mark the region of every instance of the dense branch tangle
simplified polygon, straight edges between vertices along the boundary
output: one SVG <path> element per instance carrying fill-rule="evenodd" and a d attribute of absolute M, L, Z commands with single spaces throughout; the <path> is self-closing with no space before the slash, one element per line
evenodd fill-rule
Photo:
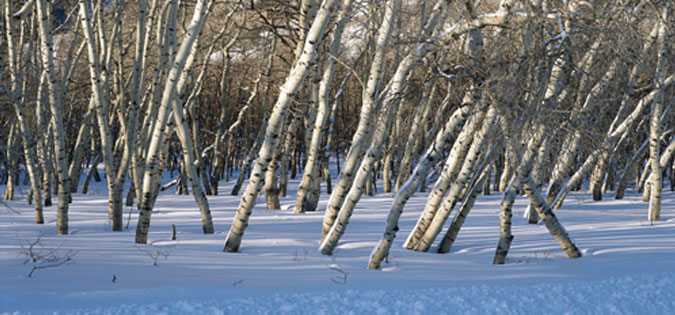
<path fill-rule="evenodd" d="M 579 257 L 581 252 L 562 226 L 565 213 L 556 214 L 568 194 L 589 184 L 595 200 L 614 189 L 618 199 L 633 188 L 642 189 L 648 202 L 645 213 L 651 221 L 659 221 L 661 188 L 675 183 L 673 160 L 675 125 L 673 46 L 673 1 L 561 1 L 507 0 L 410 2 L 397 0 L 191 1 L 30 1 L 20 8 L 18 1 L 1 1 L 4 20 L 0 99 L 14 106 L 2 110 L 3 180 L 7 181 L 6 199 L 13 197 L 23 163 L 31 186 L 27 200 L 34 203 L 37 223 L 43 222 L 42 207 L 51 205 L 51 194 L 58 191 L 57 233 L 67 235 L 69 194 L 77 192 L 82 173 L 98 176 L 97 164 L 104 163 L 112 231 L 122 231 L 122 195 L 128 177 L 139 211 L 135 242 L 148 242 L 151 216 L 165 171 L 177 176 L 177 186 L 194 195 L 204 233 L 214 233 L 209 196 L 218 194 L 219 181 L 237 177 L 231 194 L 242 197 L 225 242 L 224 252 L 237 252 L 263 186 L 269 209 L 277 209 L 290 179 L 299 173 L 297 195 L 293 196 L 296 214 L 317 210 L 324 179 L 332 189 L 317 236 L 322 254 L 334 254 L 362 197 L 374 193 L 381 173 L 386 192 L 395 191 L 381 239 L 370 258 L 369 268 L 380 268 L 394 244 L 403 210 L 419 212 L 419 219 L 403 243 L 408 250 L 450 252 L 481 191 L 492 186 L 501 193 L 499 234 L 493 264 L 507 263 L 512 234 L 514 202 L 523 192 L 530 202 L 528 223 L 542 221 L 570 258 Z M 429 188 L 423 209 L 405 209 L 408 198 Z M 332 166 L 337 166 L 339 177 L 334 187 L 329 183 Z M 58 12 L 71 12 L 65 19 Z"/>

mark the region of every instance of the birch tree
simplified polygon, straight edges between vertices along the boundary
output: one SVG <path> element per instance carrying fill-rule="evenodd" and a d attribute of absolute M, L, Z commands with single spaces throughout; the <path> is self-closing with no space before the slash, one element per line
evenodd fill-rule
<path fill-rule="evenodd" d="M 651 195 L 649 203 L 649 221 L 659 221 L 661 209 L 662 169 L 660 162 L 660 150 L 661 116 L 664 109 L 665 93 L 664 83 L 667 75 L 668 53 L 669 49 L 667 39 L 670 32 L 666 25 L 666 21 L 670 21 L 670 11 L 671 3 L 667 1 L 662 7 L 660 14 L 659 27 L 657 43 L 657 58 L 658 58 L 654 80 L 654 84 L 657 94 L 652 105 L 651 110 L 649 141 L 649 163 L 651 167 L 652 174 L 651 187 Z"/>
<path fill-rule="evenodd" d="M 288 75 L 285 82 L 281 88 L 280 94 L 272 110 L 267 126 L 264 140 L 250 178 L 249 183 L 244 193 L 226 240 L 224 250 L 226 252 L 234 252 L 238 251 L 245 230 L 253 207 L 260 192 L 263 182 L 262 178 L 276 150 L 281 124 L 287 113 L 288 107 L 315 61 L 314 57 L 319 44 L 337 4 L 337 0 L 324 0 L 308 32 L 304 45 L 303 51 L 297 62 L 293 66 Z"/>
<path fill-rule="evenodd" d="M 151 140 L 148 147 L 143 183 L 142 205 L 137 226 L 135 242 L 141 244 L 146 244 L 152 208 L 157 191 L 156 183 L 158 182 L 157 176 L 162 170 L 159 166 L 159 155 L 160 143 L 162 142 L 171 106 L 174 114 L 178 111 L 182 114 L 182 110 L 177 109 L 177 100 L 179 80 L 184 72 L 187 71 L 186 62 L 194 58 L 191 54 L 192 47 L 200 34 L 207 16 L 209 0 L 200 0 L 195 7 L 190 25 L 177 52 L 167 79 L 162 95 L 161 102 Z M 203 224 L 204 233 L 213 233 L 212 224 Z M 208 209 L 201 208 L 203 220 L 210 216 Z M 188 150 L 186 145 L 183 141 L 183 147 Z M 184 130 L 183 136 L 188 131 Z M 200 199 L 203 196 L 195 196 Z"/>
<path fill-rule="evenodd" d="M 308 211 L 312 211 L 316 209 L 316 203 L 310 201 L 309 192 L 311 184 L 319 181 L 319 167 L 320 162 L 319 158 L 322 135 L 330 113 L 329 104 L 329 94 L 337 62 L 336 60 L 341 46 L 342 34 L 347 23 L 351 9 L 353 0 L 348 0 L 343 3 L 336 18 L 337 22 L 332 34 L 332 38 L 328 56 L 319 85 L 318 92 L 318 107 L 314 125 L 312 129 L 311 140 L 309 144 L 307 160 L 304 171 L 302 180 L 298 188 L 295 208 L 294 213 L 302 213 Z"/>
<path fill-rule="evenodd" d="M 388 45 L 394 25 L 393 15 L 394 16 L 393 0 L 386 2 L 385 11 L 381 25 L 379 26 L 374 46 L 374 53 L 371 63 L 367 82 L 362 95 L 362 102 L 358 125 L 352 139 L 350 148 L 345 158 L 344 166 L 328 202 L 325 213 L 323 222 L 321 240 L 323 240 L 333 225 L 342 204 L 353 182 L 353 179 L 364 153 L 369 145 L 368 141 L 374 122 L 373 113 L 376 108 L 377 90 L 383 75 L 384 60 L 385 50 Z"/>
<path fill-rule="evenodd" d="M 40 181 L 37 176 L 36 161 L 35 155 L 33 150 L 35 142 L 26 120 L 26 114 L 25 109 L 19 88 L 20 79 L 20 75 L 15 41 L 15 37 L 13 34 L 15 27 L 12 15 L 12 1 L 8 1 L 4 6 L 5 28 L 6 34 L 7 52 L 10 75 L 10 86 L 9 91 L 15 111 L 19 131 L 21 135 L 25 162 L 31 184 L 31 189 L 34 200 L 33 204 L 35 208 L 35 222 L 38 224 L 44 224 L 44 218 L 42 210 L 42 204 L 40 186 Z M 8 151 L 13 149 L 8 145 Z"/>
<path fill-rule="evenodd" d="M 65 139 L 65 135 L 63 123 L 63 108 L 56 67 L 54 63 L 54 46 L 51 34 L 52 23 L 48 13 L 48 5 L 46 0 L 36 0 L 36 5 L 40 35 L 41 58 L 42 66 L 47 76 L 48 96 L 52 120 L 54 137 L 54 147 L 56 162 L 56 169 L 58 184 L 57 229 L 57 234 L 62 235 L 68 234 L 68 209 L 70 198 L 70 180 L 68 173 Z"/>

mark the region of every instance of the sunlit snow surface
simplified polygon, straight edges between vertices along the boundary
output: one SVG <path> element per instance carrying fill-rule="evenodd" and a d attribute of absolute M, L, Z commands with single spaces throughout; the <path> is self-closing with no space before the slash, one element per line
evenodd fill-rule
<path fill-rule="evenodd" d="M 422 253 L 404 250 L 401 244 L 416 221 L 427 196 L 419 192 L 409 202 L 399 224 L 400 228 L 388 261 L 379 272 L 366 269 L 369 254 L 383 233 L 384 223 L 392 199 L 390 193 L 362 197 L 334 256 L 324 256 L 316 251 L 327 196 L 323 188 L 319 212 L 293 215 L 296 181 L 291 181 L 288 197 L 281 199 L 282 211 L 266 211 L 263 194 L 253 213 L 239 253 L 223 253 L 222 248 L 240 198 L 229 194 L 233 183 L 222 182 L 219 196 L 208 196 L 217 233 L 203 236 L 198 208 L 192 196 L 173 195 L 173 189 L 161 193 L 152 217 L 149 239 L 152 245 L 133 245 L 137 211 L 132 212 L 129 228 L 123 232 L 112 232 L 107 217 L 107 192 L 103 183 L 92 185 L 89 195 L 74 194 L 70 210 L 70 236 L 55 236 L 56 205 L 45 209 L 45 225 L 35 225 L 32 207 L 25 204 L 26 185 L 20 187 L 16 200 L 7 202 L 18 214 L 0 205 L 0 313 L 192 313 L 196 314 L 305 313 L 343 314 L 348 313 L 386 314 L 399 313 L 539 314 L 564 313 L 672 314 L 675 310 L 675 194 L 665 187 L 661 222 L 650 223 L 646 218 L 648 206 L 635 191 L 629 191 L 623 200 L 613 200 L 613 193 L 606 193 L 604 201 L 594 202 L 587 193 L 572 193 L 557 215 L 584 254 L 582 259 L 568 260 L 543 225 L 529 225 L 520 216 L 528 201 L 519 197 L 514 210 L 514 241 L 506 265 L 494 267 L 491 263 L 498 237 L 498 216 L 500 195 L 480 196 L 450 254 Z M 61 254 L 77 250 L 71 262 L 59 267 L 36 270 L 31 279 L 27 276 L 32 267 L 21 253 L 20 243 L 34 242 L 41 233 L 44 250 L 56 249 Z M 172 223 L 177 227 L 177 241 L 170 241 Z M 151 258 L 158 255 L 156 267 Z M 129 208 L 125 208 L 125 225 Z"/>

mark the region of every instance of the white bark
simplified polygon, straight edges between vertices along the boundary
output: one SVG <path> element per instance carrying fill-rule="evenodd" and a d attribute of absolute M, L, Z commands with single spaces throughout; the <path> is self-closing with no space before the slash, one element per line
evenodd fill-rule
<path fill-rule="evenodd" d="M 431 106 L 431 102 L 435 93 L 436 87 L 436 77 L 428 79 L 430 80 L 425 84 L 425 90 L 423 94 L 421 103 L 418 107 L 412 124 L 408 136 L 404 152 L 398 172 L 394 189 L 394 194 L 396 194 L 400 188 L 410 175 L 410 171 L 412 167 L 413 157 L 415 146 L 422 133 L 422 126 L 424 123 L 424 117 L 428 115 Z"/>
<path fill-rule="evenodd" d="M 413 171 L 412 174 L 402 186 L 396 194 L 386 221 L 384 235 L 372 252 L 370 257 L 369 264 L 369 269 L 379 269 L 381 263 L 388 255 L 392 244 L 398 230 L 398 223 L 401 215 L 408 200 L 425 180 L 429 172 L 439 158 L 441 153 L 445 150 L 449 143 L 451 136 L 456 133 L 457 127 L 463 124 L 469 114 L 471 106 L 462 106 L 456 110 L 443 128 L 439 132 Z"/>
<path fill-rule="evenodd" d="M 338 13 L 337 24 L 334 30 L 328 58 L 324 67 L 322 78 L 319 84 L 318 103 L 317 113 L 308 150 L 308 154 L 302 180 L 298 188 L 295 208 L 294 213 L 302 213 L 306 211 L 316 209 L 316 204 L 311 202 L 308 197 L 308 192 L 311 184 L 319 180 L 319 162 L 320 147 L 323 133 L 329 114 L 329 94 L 337 61 L 335 59 L 338 54 L 341 43 L 343 31 L 347 22 L 353 0 L 346 0 Z"/>
<path fill-rule="evenodd" d="M 537 213 L 544 223 L 545 226 L 560 245 L 569 258 L 578 258 L 582 256 L 581 252 L 579 250 L 569 236 L 567 232 L 558 220 L 543 196 L 541 195 L 536 183 L 531 175 L 525 178 L 524 189 Z"/>
<path fill-rule="evenodd" d="M 552 209 L 559 209 L 562 205 L 562 203 L 571 188 L 575 186 L 591 168 L 595 163 L 596 159 L 606 150 L 610 150 L 614 147 L 616 142 L 625 132 L 629 132 L 629 129 L 645 109 L 647 105 L 651 103 L 660 91 L 657 89 L 642 98 L 636 107 L 612 133 L 607 135 L 601 146 L 594 150 L 586 159 L 582 165 L 569 180 L 566 184 L 562 185 L 560 191 L 551 204 Z M 675 75 L 672 75 L 663 81 L 662 87 L 666 89 L 675 82 Z"/>
<path fill-rule="evenodd" d="M 465 158 L 461 168 L 455 179 L 449 189 L 448 194 L 442 204 L 415 246 L 413 250 L 422 251 L 426 251 L 429 249 L 436 237 L 440 232 L 443 226 L 454 206 L 460 197 L 460 194 L 470 179 L 474 176 L 475 170 L 479 163 L 478 159 L 480 154 L 487 145 L 489 140 L 491 139 L 496 119 L 496 110 L 494 106 L 490 106 L 487 112 L 482 126 L 476 135 L 472 144 Z"/>
<path fill-rule="evenodd" d="M 473 97 L 465 98 L 464 107 L 476 107 L 475 112 L 469 119 L 458 136 L 453 145 L 439 177 L 427 199 L 427 202 L 417 222 L 404 243 L 404 247 L 410 249 L 414 249 L 436 214 L 438 208 L 451 184 L 453 179 L 456 175 L 463 157 L 466 155 L 475 136 L 484 120 L 485 111 L 477 105 L 473 105 Z"/>
<path fill-rule="evenodd" d="M 147 152 L 143 184 L 142 204 L 136 231 L 135 243 L 144 244 L 147 242 L 147 235 L 149 227 L 152 208 L 158 187 L 156 183 L 158 175 L 162 171 L 159 167 L 159 153 L 160 145 L 164 136 L 164 130 L 167 124 L 170 110 L 169 107 L 176 98 L 179 83 L 178 80 L 187 69 L 186 62 L 189 58 L 192 47 L 200 33 L 203 26 L 206 15 L 208 0 L 200 0 L 195 8 L 192 19 L 180 47 L 172 64 L 163 92 L 160 106 L 152 136 Z"/>
<path fill-rule="evenodd" d="M 316 51 L 329 21 L 335 9 L 337 0 L 324 0 L 308 33 L 304 46 L 302 54 L 291 70 L 284 84 L 281 88 L 280 94 L 270 116 L 266 131 L 265 138 L 261 148 L 249 182 L 227 237 L 224 252 L 234 252 L 238 250 L 253 207 L 262 187 L 262 178 L 276 150 L 281 123 L 286 115 L 289 105 L 313 64 Z"/>
<path fill-rule="evenodd" d="M 13 35 L 14 25 L 12 15 L 11 1 L 4 5 L 5 29 L 6 33 L 7 53 L 10 75 L 10 87 L 9 91 L 14 107 L 17 118 L 17 123 L 22 139 L 25 162 L 31 184 L 32 195 L 34 199 L 33 204 L 35 208 L 35 222 L 38 224 L 44 224 L 40 186 L 40 181 L 38 177 L 36 165 L 36 158 L 33 150 L 35 142 L 26 120 L 24 104 L 19 89 L 19 67 L 16 48 Z M 11 146 L 8 146 L 8 150 L 12 150 Z"/>
<path fill-rule="evenodd" d="M 62 235 L 68 234 L 68 209 L 70 198 L 70 180 L 68 173 L 65 135 L 63 125 L 63 108 L 57 73 L 57 70 L 54 64 L 54 45 L 52 40 L 51 31 L 52 24 L 48 14 L 48 6 L 46 0 L 36 0 L 40 35 L 41 59 L 43 68 L 47 75 L 48 81 L 48 97 L 52 119 L 54 138 L 54 148 L 57 168 L 58 186 L 57 227 L 57 234 Z"/>
<path fill-rule="evenodd" d="M 476 170 L 475 175 L 471 183 L 466 187 L 470 188 L 467 192 L 448 230 L 442 240 L 437 251 L 439 253 L 445 253 L 449 252 L 466 218 L 469 214 L 474 204 L 478 194 L 483 188 L 485 181 L 490 177 L 490 166 L 498 155 L 497 152 L 502 149 L 502 139 L 499 138 L 484 158 L 482 163 Z"/>
<path fill-rule="evenodd" d="M 533 136 L 530 140 L 518 166 L 517 170 L 504 194 L 500 209 L 500 236 L 495 253 L 493 264 L 504 264 L 514 236 L 511 231 L 512 220 L 512 209 L 517 193 L 521 188 L 524 180 L 526 176 L 530 176 L 539 146 L 546 137 L 547 128 L 544 123 L 535 121 L 536 126 L 532 132 Z"/>
<path fill-rule="evenodd" d="M 651 193 L 648 216 L 650 221 L 659 221 L 661 209 L 661 193 L 663 180 L 660 162 L 660 154 L 661 116 L 664 109 L 665 96 L 666 90 L 664 84 L 668 69 L 668 54 L 669 50 L 667 39 L 670 34 L 665 21 L 670 21 L 669 16 L 671 3 L 668 2 L 662 5 L 661 17 L 657 45 L 657 55 L 658 59 L 654 81 L 654 85 L 657 90 L 657 94 L 651 108 L 651 115 L 649 139 L 650 145 L 650 162 L 652 172 L 651 177 Z"/>
<path fill-rule="evenodd" d="M 321 240 L 323 240 L 333 225 L 334 221 L 341 206 L 353 182 L 353 179 L 364 153 L 369 145 L 370 134 L 374 123 L 373 114 L 376 107 L 377 92 L 383 73 L 383 69 L 385 62 L 384 58 L 391 34 L 393 29 L 395 12 L 394 5 L 395 0 L 388 0 L 386 4 L 384 16 L 382 22 L 378 30 L 374 48 L 374 53 L 370 68 L 369 74 L 365 89 L 362 95 L 362 102 L 358 125 L 351 142 L 351 146 L 344 162 L 344 166 L 333 191 L 329 199 L 323 222 Z"/>

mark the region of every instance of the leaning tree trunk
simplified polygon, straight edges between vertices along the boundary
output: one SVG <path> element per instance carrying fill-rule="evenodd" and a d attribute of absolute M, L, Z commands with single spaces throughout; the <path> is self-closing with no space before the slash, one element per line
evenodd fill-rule
<path fill-rule="evenodd" d="M 479 192 L 483 189 L 486 182 L 490 175 L 490 167 L 494 160 L 498 156 L 497 152 L 502 149 L 502 141 L 501 137 L 492 147 L 488 153 L 484 158 L 482 163 L 477 169 L 471 184 L 467 186 L 467 190 L 463 200 L 451 224 L 441 242 L 437 251 L 439 253 L 445 253 L 449 252 L 456 238 L 472 208 Z"/>
<path fill-rule="evenodd" d="M 362 95 L 362 103 L 358 126 L 353 136 L 350 149 L 345 159 L 344 166 L 328 202 L 323 222 L 321 240 L 323 240 L 333 225 L 342 204 L 353 182 L 353 180 L 364 153 L 368 149 L 371 131 L 374 123 L 373 114 L 377 107 L 376 100 L 377 90 L 383 75 L 383 67 L 385 63 L 385 54 L 393 28 L 394 16 L 394 0 L 387 1 L 385 13 L 376 38 L 374 49 L 374 53 L 370 68 L 368 80 Z"/>
<path fill-rule="evenodd" d="M 605 150 L 609 150 L 615 146 L 617 142 L 624 133 L 629 131 L 629 129 L 645 109 L 655 98 L 661 89 L 657 89 L 642 98 L 634 109 L 615 130 L 608 134 L 600 147 L 596 149 L 587 157 L 585 161 L 571 177 L 568 182 L 560 187 L 560 192 L 556 195 L 554 200 L 550 204 L 553 209 L 559 209 L 562 205 L 563 201 L 569 192 L 571 188 L 580 183 L 584 176 L 592 167 L 597 159 Z M 666 89 L 675 82 L 675 75 L 671 75 L 663 81 L 662 88 Z"/>
<path fill-rule="evenodd" d="M 496 123 L 496 110 L 494 106 L 490 106 L 484 120 L 482 127 L 478 132 L 465 158 L 461 169 L 449 189 L 448 194 L 443 203 L 420 237 L 418 242 L 414 246 L 414 250 L 419 251 L 427 251 L 440 232 L 451 211 L 459 199 L 461 194 L 468 182 L 474 174 L 479 162 L 479 155 L 488 144 L 488 142 L 492 137 L 493 130 Z"/>
<path fill-rule="evenodd" d="M 366 152 L 361 164 L 354 178 L 353 183 L 337 215 L 332 227 L 326 235 L 319 248 L 320 252 L 325 255 L 331 255 L 336 247 L 339 240 L 344 233 L 355 206 L 358 202 L 370 180 L 373 175 L 373 168 L 376 161 L 380 158 L 385 138 L 388 133 L 390 127 L 393 114 L 398 106 L 401 88 L 392 87 L 383 107 L 381 114 L 379 118 L 377 127 L 374 133 L 370 148 Z M 400 80 L 404 82 L 408 71 Z"/>
<path fill-rule="evenodd" d="M 447 146 L 452 135 L 456 133 L 457 127 L 463 124 L 471 108 L 470 106 L 462 106 L 455 111 L 444 127 L 440 131 L 419 162 L 408 179 L 401 187 L 395 196 L 388 216 L 386 222 L 384 235 L 376 247 L 371 254 L 369 264 L 369 269 L 379 269 L 381 262 L 388 256 L 392 244 L 398 230 L 398 224 L 400 217 L 409 198 L 418 190 L 419 186 L 423 184 L 429 172 Z"/>
<path fill-rule="evenodd" d="M 578 258 L 582 256 L 582 254 L 571 239 L 562 225 L 561 225 L 545 199 L 541 194 L 532 176 L 528 176 L 525 180 L 524 189 L 537 213 L 544 223 L 546 227 L 563 249 L 569 258 Z"/>
<path fill-rule="evenodd" d="M 465 102 L 463 106 L 468 108 L 475 107 L 474 112 L 469 118 L 456 139 L 449 153 L 440 175 L 427 199 L 425 206 L 418 220 L 402 246 L 412 250 L 417 244 L 436 214 L 445 194 L 449 188 L 458 170 L 463 157 L 465 156 L 470 147 L 472 142 L 484 121 L 485 110 L 478 105 L 473 105 L 475 101 L 472 96 L 465 97 Z M 424 181 L 425 177 L 420 180 Z"/>
<path fill-rule="evenodd" d="M 546 136 L 546 126 L 541 122 L 534 122 L 539 125 L 532 131 L 534 136 L 530 141 L 522 157 L 522 160 L 504 195 L 500 209 L 500 236 L 495 253 L 493 264 L 505 264 L 507 255 L 514 237 L 511 232 L 512 220 L 512 207 L 514 203 L 516 195 L 521 188 L 523 184 L 525 177 L 530 175 L 538 149 Z"/>
<path fill-rule="evenodd" d="M 628 183 L 630 179 L 636 171 L 639 162 L 643 159 L 644 155 L 648 152 L 647 148 L 649 143 L 649 138 L 643 142 L 643 143 L 636 151 L 626 163 L 624 168 L 618 185 L 616 191 L 615 199 L 623 199 Z"/>
<path fill-rule="evenodd" d="M 396 180 L 394 190 L 395 195 L 409 176 L 412 165 L 415 145 L 422 134 L 422 131 L 424 122 L 423 118 L 428 115 L 430 110 L 437 85 L 436 82 L 436 77 L 432 77 L 426 82 L 421 104 L 417 109 L 407 140 L 403 155 L 401 161 Z"/>
<path fill-rule="evenodd" d="M 337 24 L 333 32 L 329 55 L 325 65 L 319 86 L 318 97 L 318 109 L 309 144 L 307 160 L 302 180 L 298 188 L 295 208 L 294 213 L 301 213 L 315 210 L 317 205 L 310 200 L 312 192 L 310 192 L 312 183 L 320 182 L 319 173 L 320 173 L 321 143 L 323 137 L 323 133 L 330 113 L 329 102 L 329 94 L 334 74 L 337 61 L 333 56 L 337 56 L 341 45 L 342 34 L 347 22 L 353 0 L 347 0 L 343 5 L 338 13 Z"/>
<path fill-rule="evenodd" d="M 314 62 L 315 55 L 331 16 L 335 9 L 338 0 L 324 0 L 311 27 L 308 32 L 302 54 L 289 73 L 285 83 L 281 88 L 280 94 L 270 116 L 264 140 L 248 184 L 227 237 L 224 249 L 225 252 L 234 252 L 238 250 L 252 210 L 262 187 L 262 177 L 266 171 L 272 156 L 276 151 L 280 129 L 292 100 L 306 77 Z"/>
<path fill-rule="evenodd" d="M 139 244 L 143 244 L 147 243 L 147 237 L 152 209 L 157 191 L 159 176 L 162 170 L 159 167 L 159 153 L 160 145 L 164 137 L 165 128 L 169 119 L 170 108 L 177 97 L 177 91 L 183 89 L 177 87 L 179 84 L 179 80 L 184 72 L 189 70 L 186 66 L 187 59 L 193 59 L 190 53 L 193 45 L 200 33 L 207 15 L 207 10 L 208 0 L 200 0 L 196 5 L 191 22 L 189 26 L 169 72 L 161 99 L 161 103 L 150 142 L 147 151 L 143 183 L 142 204 L 137 225 L 135 242 Z"/>

